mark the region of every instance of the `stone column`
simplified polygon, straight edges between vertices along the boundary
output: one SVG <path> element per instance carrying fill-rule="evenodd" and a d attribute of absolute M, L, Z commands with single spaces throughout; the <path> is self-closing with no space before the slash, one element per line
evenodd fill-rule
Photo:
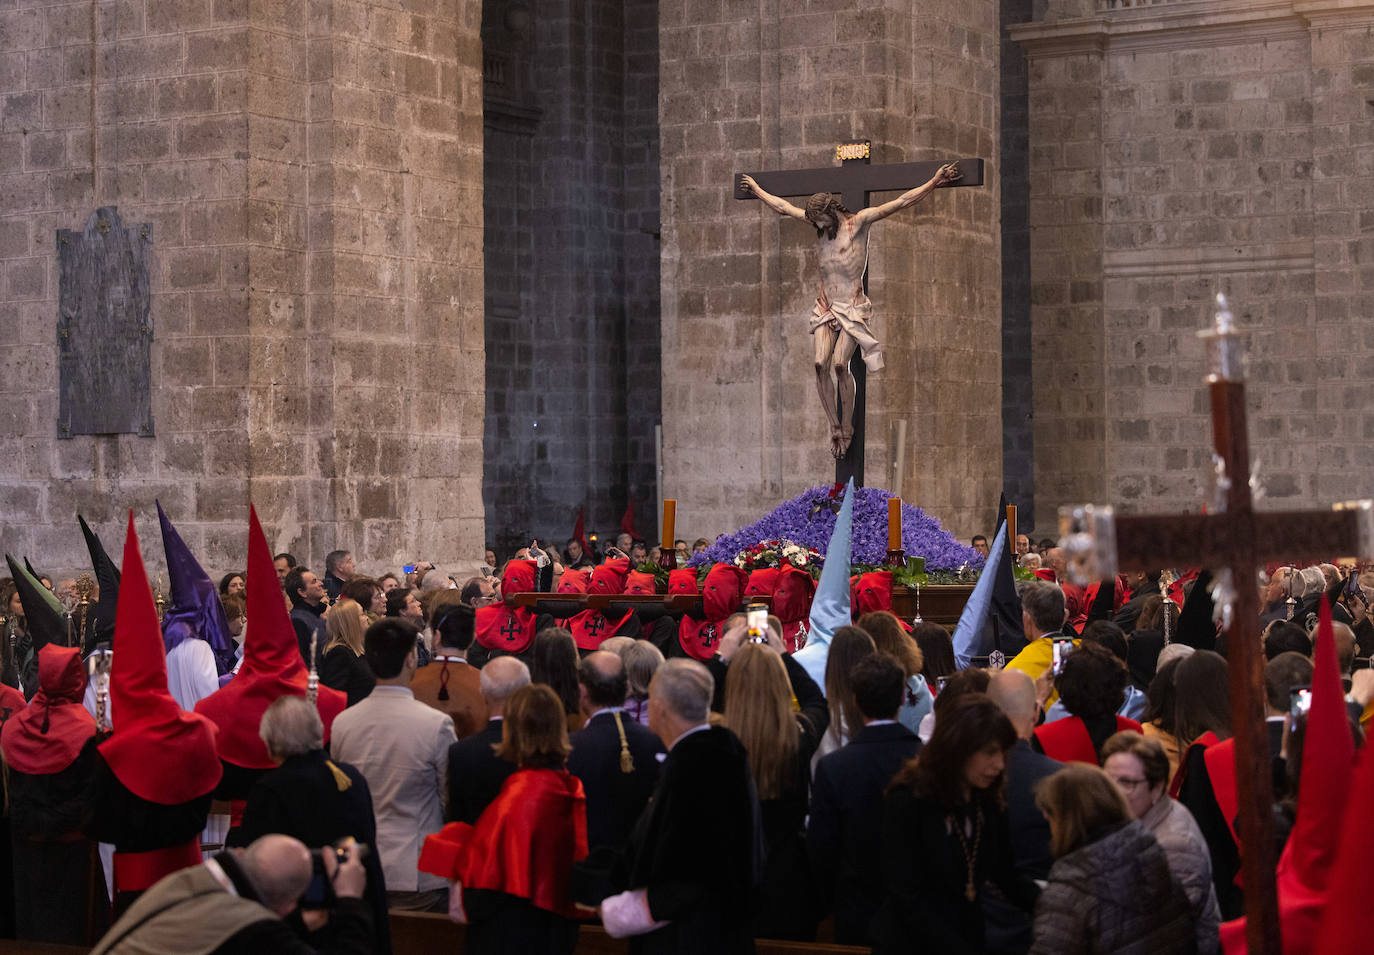
<path fill-rule="evenodd" d="M 0 155 L 0 270 L 3 274 L 5 420 L 0 425 L 0 464 L 12 503 L 0 543 L 53 569 L 76 569 L 86 561 L 74 514 L 81 509 L 117 548 L 119 512 L 131 506 L 143 520 L 158 497 L 212 573 L 243 566 L 247 502 L 256 502 L 273 545 L 317 564 L 335 546 L 353 549 L 363 570 L 388 568 L 411 556 L 440 561 L 480 557 L 482 373 L 480 6 L 479 0 L 415 0 L 404 8 L 340 0 L 135 0 L 116 4 L 42 3 L 0 13 Z M 56 440 L 56 229 L 78 227 L 98 205 L 118 205 L 125 223 L 153 223 L 153 439 L 124 435 Z"/>
<path fill-rule="evenodd" d="M 1054 534 L 1059 503 L 1105 499 L 1104 348 L 1101 255 L 1103 236 L 1102 146 L 1104 59 L 1100 36 L 1089 32 L 1059 43 L 1027 45 L 1029 102 L 1028 133 L 1030 187 L 1031 341 L 1035 503 L 1034 526 Z"/>
<path fill-rule="evenodd" d="M 904 496 L 941 518 L 961 536 L 991 529 L 1001 480 L 1000 237 L 998 215 L 998 4 L 992 0 L 911 4 L 890 2 L 858 9 L 837 0 L 808 4 L 804 12 L 776 0 L 689 0 L 660 6 L 661 124 L 663 199 L 662 353 L 666 496 L 679 498 L 678 523 L 684 534 L 710 536 L 752 520 L 805 487 L 832 480 L 826 423 L 816 393 L 807 320 L 816 291 L 815 234 L 805 224 L 779 218 L 756 203 L 734 201 L 731 178 L 736 170 L 813 167 L 834 161 L 834 145 L 853 137 L 873 140 L 875 164 L 979 156 L 989 160 L 987 186 L 938 192 L 919 206 L 875 226 L 870 256 L 870 292 L 888 367 L 869 377 L 867 483 L 890 486 L 889 422 L 908 420 L 907 470 L 899 479 Z"/>

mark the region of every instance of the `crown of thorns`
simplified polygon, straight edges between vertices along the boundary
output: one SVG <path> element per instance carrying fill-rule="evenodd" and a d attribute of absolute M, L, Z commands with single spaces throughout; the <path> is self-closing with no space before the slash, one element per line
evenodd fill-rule
<path fill-rule="evenodd" d="M 828 214 L 833 216 L 838 212 L 849 212 L 842 203 L 840 196 L 830 193 L 818 193 L 809 197 L 806 204 L 805 213 L 808 220 L 815 221 L 822 215 Z"/>

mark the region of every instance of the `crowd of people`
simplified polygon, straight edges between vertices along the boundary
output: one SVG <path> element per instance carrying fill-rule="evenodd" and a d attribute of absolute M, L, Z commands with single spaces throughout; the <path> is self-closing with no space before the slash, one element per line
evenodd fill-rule
<path fill-rule="evenodd" d="M 870 607 L 829 636 L 822 680 L 795 659 L 776 614 L 761 629 L 741 612 L 743 577 L 727 568 L 706 590 L 706 621 L 612 613 L 600 626 L 515 605 L 518 592 L 663 592 L 645 566 L 655 556 L 631 540 L 597 563 L 576 538 L 559 554 L 530 545 L 493 572 L 458 580 L 423 562 L 376 578 L 359 575 L 347 550 L 329 553 L 319 576 L 287 553 L 271 556 L 254 516 L 246 570 L 212 583 L 164 518 L 171 600 L 156 606 L 131 520 L 120 579 L 95 540 L 91 556 L 101 588 L 76 633 L 61 607 L 71 588 L 13 563 L 0 596 L 7 617 L 0 700 L 11 859 L 0 871 L 0 932 L 24 939 L 95 944 L 95 951 L 391 952 L 388 912 L 439 912 L 465 923 L 468 952 L 573 952 L 589 920 L 643 952 L 747 952 L 755 939 L 828 940 L 882 952 L 1216 952 L 1243 907 L 1225 639 L 1214 624 L 1208 574 L 1143 574 L 1082 590 L 1058 578 L 1056 548 L 1014 538 L 1023 567 L 1043 560 L 1037 579 L 1018 584 L 1026 646 L 1001 669 L 957 668 L 948 630 Z M 1279 846 L 1295 839 L 1309 696 L 1320 682 L 1313 660 L 1324 600 L 1332 607 L 1331 656 L 1355 740 L 1374 700 L 1374 631 L 1365 602 L 1374 580 L 1349 567 L 1274 568 L 1263 584 L 1265 670 Z M 711 628 L 706 652 L 690 639 Z"/>

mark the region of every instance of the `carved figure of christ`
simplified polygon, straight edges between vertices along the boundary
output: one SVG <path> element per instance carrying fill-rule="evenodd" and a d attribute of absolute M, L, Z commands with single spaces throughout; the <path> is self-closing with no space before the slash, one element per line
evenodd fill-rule
<path fill-rule="evenodd" d="M 817 193 L 808 199 L 804 210 L 766 191 L 750 175 L 741 175 L 740 186 L 779 214 L 809 222 L 816 229 L 820 278 L 817 299 L 808 323 L 814 340 L 814 366 L 821 403 L 830 425 L 830 450 L 835 459 L 844 458 L 854 437 L 855 380 L 848 365 L 857 348 L 868 370 L 875 371 L 883 367 L 881 346 L 868 325 L 873 309 L 862 284 L 868 263 L 869 228 L 875 223 L 922 200 L 935 189 L 962 178 L 958 164 L 952 162 L 941 166 L 929 180 L 886 203 L 850 212 L 835 194 Z"/>

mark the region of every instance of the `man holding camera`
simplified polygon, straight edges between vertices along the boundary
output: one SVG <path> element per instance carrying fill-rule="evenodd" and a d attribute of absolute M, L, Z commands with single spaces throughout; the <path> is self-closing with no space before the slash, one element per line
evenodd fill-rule
<path fill-rule="evenodd" d="M 294 838 L 275 834 L 262 837 L 244 849 L 224 851 L 201 864 L 170 874 L 140 896 L 97 945 L 92 955 L 158 951 L 203 952 L 219 955 L 274 953 L 306 955 L 319 951 L 299 940 L 285 918 L 296 910 L 312 881 L 316 863 L 306 846 Z M 374 928 L 369 908 L 362 900 L 367 878 L 359 854 L 350 840 L 322 851 L 323 878 L 332 886 L 334 900 L 329 910 L 309 910 L 302 915 L 308 926 L 319 927 L 327 918 L 336 928 L 328 953 L 370 953 L 374 946 Z"/>

